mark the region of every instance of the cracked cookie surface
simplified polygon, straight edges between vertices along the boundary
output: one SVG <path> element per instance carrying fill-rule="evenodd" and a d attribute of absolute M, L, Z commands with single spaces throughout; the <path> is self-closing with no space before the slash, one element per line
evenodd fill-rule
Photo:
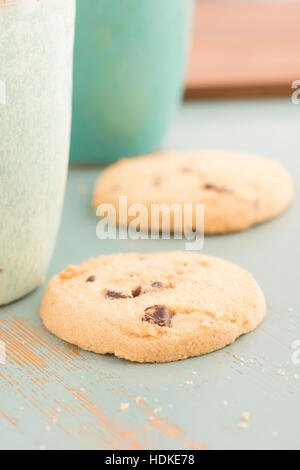
<path fill-rule="evenodd" d="M 293 199 L 293 183 L 288 173 L 279 162 L 258 156 L 233 152 L 206 152 L 159 153 L 135 158 L 121 160 L 107 168 L 100 177 L 95 187 L 93 203 L 94 207 L 107 203 L 115 206 L 118 217 L 119 207 L 119 196 L 126 196 L 128 200 L 128 207 L 134 204 L 142 204 L 147 207 L 150 215 L 151 204 L 180 204 L 183 208 L 183 204 L 205 204 L 205 234 L 225 233 L 243 230 L 279 215 L 290 205 Z M 147 231 L 149 229 L 162 230 L 162 220 L 155 224 L 149 215 L 142 224 L 142 228 Z M 171 231 L 182 231 L 182 221 L 171 220 Z M 194 207 L 192 221 L 187 223 L 195 230 L 197 225 L 196 212 Z M 128 224 L 132 221 L 128 216 Z"/>
<path fill-rule="evenodd" d="M 167 252 L 151 254 L 114 254 L 89 260 L 77 266 L 70 266 L 51 280 L 47 288 L 42 304 L 40 313 L 45 326 L 54 334 L 62 339 L 83 349 L 103 354 L 113 354 L 118 357 L 137 362 L 168 362 L 208 353 L 232 343 L 241 335 L 254 330 L 262 321 L 266 313 L 266 305 L 263 293 L 253 277 L 248 273 L 234 264 L 221 259 L 201 254 L 188 252 Z"/>

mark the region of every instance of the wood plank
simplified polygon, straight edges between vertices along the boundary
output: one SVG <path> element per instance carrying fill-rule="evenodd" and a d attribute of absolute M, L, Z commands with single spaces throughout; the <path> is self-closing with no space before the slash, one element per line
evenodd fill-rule
<path fill-rule="evenodd" d="M 291 94 L 291 83 L 295 80 L 300 78 L 300 66 L 298 46 L 300 42 L 300 2 L 254 2 L 244 3 L 205 0 L 197 0 L 194 36 L 188 65 L 186 98 L 210 98 L 252 96 L 274 96 Z"/>

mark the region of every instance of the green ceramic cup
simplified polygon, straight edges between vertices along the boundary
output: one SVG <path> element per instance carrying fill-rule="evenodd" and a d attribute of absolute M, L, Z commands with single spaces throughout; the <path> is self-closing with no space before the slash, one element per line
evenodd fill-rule
<path fill-rule="evenodd" d="M 73 116 L 71 159 L 78 162 L 109 162 L 120 157 L 130 156 L 149 152 L 157 149 L 163 138 L 181 98 L 194 0 L 77 0 L 77 18 L 75 48 Z"/>
<path fill-rule="evenodd" d="M 72 75 L 73 47 L 75 19 L 75 0 L 9 0 L 4 3 L 0 1 L 0 216 L 0 305 L 9 303 L 27 294 L 41 284 L 46 272 L 54 246 L 61 213 L 68 164 L 71 122 Z"/>

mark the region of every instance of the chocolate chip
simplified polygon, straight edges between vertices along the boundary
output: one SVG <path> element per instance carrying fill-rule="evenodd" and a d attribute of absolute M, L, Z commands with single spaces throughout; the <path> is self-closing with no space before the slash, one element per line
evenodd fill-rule
<path fill-rule="evenodd" d="M 213 190 L 222 193 L 228 193 L 232 192 L 228 187 L 224 186 L 220 186 L 213 184 L 207 184 L 203 187 L 207 190 Z"/>
<path fill-rule="evenodd" d="M 142 291 L 142 287 L 140 286 L 139 285 L 136 289 L 132 290 L 132 297 L 135 298 L 139 296 L 140 296 L 140 295 Z"/>
<path fill-rule="evenodd" d="M 108 290 L 106 293 L 106 297 L 110 298 L 111 299 L 126 299 L 131 297 L 129 296 L 116 291 Z"/>
<path fill-rule="evenodd" d="M 150 285 L 154 288 L 156 288 L 160 289 L 164 288 L 164 286 L 161 282 L 157 281 L 154 282 Z"/>
<path fill-rule="evenodd" d="M 96 277 L 97 276 L 93 275 L 89 277 L 88 277 L 86 281 L 87 282 L 95 282 L 96 281 Z"/>
<path fill-rule="evenodd" d="M 0 273 L 3 273 L 3 271 L 4 270 L 0 269 Z"/>
<path fill-rule="evenodd" d="M 168 311 L 167 307 L 163 305 L 157 305 L 149 307 L 144 311 L 145 315 L 143 316 L 142 321 L 146 321 L 153 324 L 157 325 L 161 327 L 170 327 L 171 323 L 172 314 Z"/>

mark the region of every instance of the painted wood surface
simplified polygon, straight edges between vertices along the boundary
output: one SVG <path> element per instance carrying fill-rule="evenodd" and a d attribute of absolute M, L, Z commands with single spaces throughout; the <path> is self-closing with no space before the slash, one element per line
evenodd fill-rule
<path fill-rule="evenodd" d="M 290 94 L 291 83 L 300 78 L 300 67 L 298 47 L 300 40 L 299 20 L 300 16 L 300 3 L 296 1 L 245 1 L 197 0 L 197 6 L 195 28 L 189 63 L 186 97 L 191 98 L 208 98 L 250 96 L 269 96 Z"/>
<path fill-rule="evenodd" d="M 229 236 L 207 237 L 204 251 L 236 262 L 253 273 L 263 288 L 268 301 L 268 318 L 256 332 L 243 337 L 232 346 L 210 355 L 170 364 L 142 365 L 80 351 L 54 337 L 43 328 L 38 316 L 38 312 L 45 285 L 30 296 L 0 310 L 0 338 L 6 348 L 6 364 L 0 364 L 0 449 L 205 449 L 300 448 L 299 426 L 300 410 L 300 365 L 296 365 L 292 344 L 300 339 L 299 262 L 299 201 L 298 197 L 293 208 L 280 218 L 249 231 Z M 164 145 L 165 149 L 200 148 L 222 148 L 260 152 L 280 159 L 291 171 L 298 187 L 300 178 L 298 129 L 300 108 L 287 100 L 274 101 L 188 104 L 180 111 Z M 145 252 L 184 248 L 181 240 L 161 241 L 99 241 L 96 237 L 96 221 L 90 204 L 93 185 L 101 168 L 72 166 L 69 175 L 63 221 L 48 278 L 71 263 L 77 263 L 89 257 L 117 251 L 128 252 L 132 251 Z M 244 412 L 250 412 L 249 422 L 241 420 Z M 121 411 L 122 403 L 129 404 L 128 409 Z"/>

